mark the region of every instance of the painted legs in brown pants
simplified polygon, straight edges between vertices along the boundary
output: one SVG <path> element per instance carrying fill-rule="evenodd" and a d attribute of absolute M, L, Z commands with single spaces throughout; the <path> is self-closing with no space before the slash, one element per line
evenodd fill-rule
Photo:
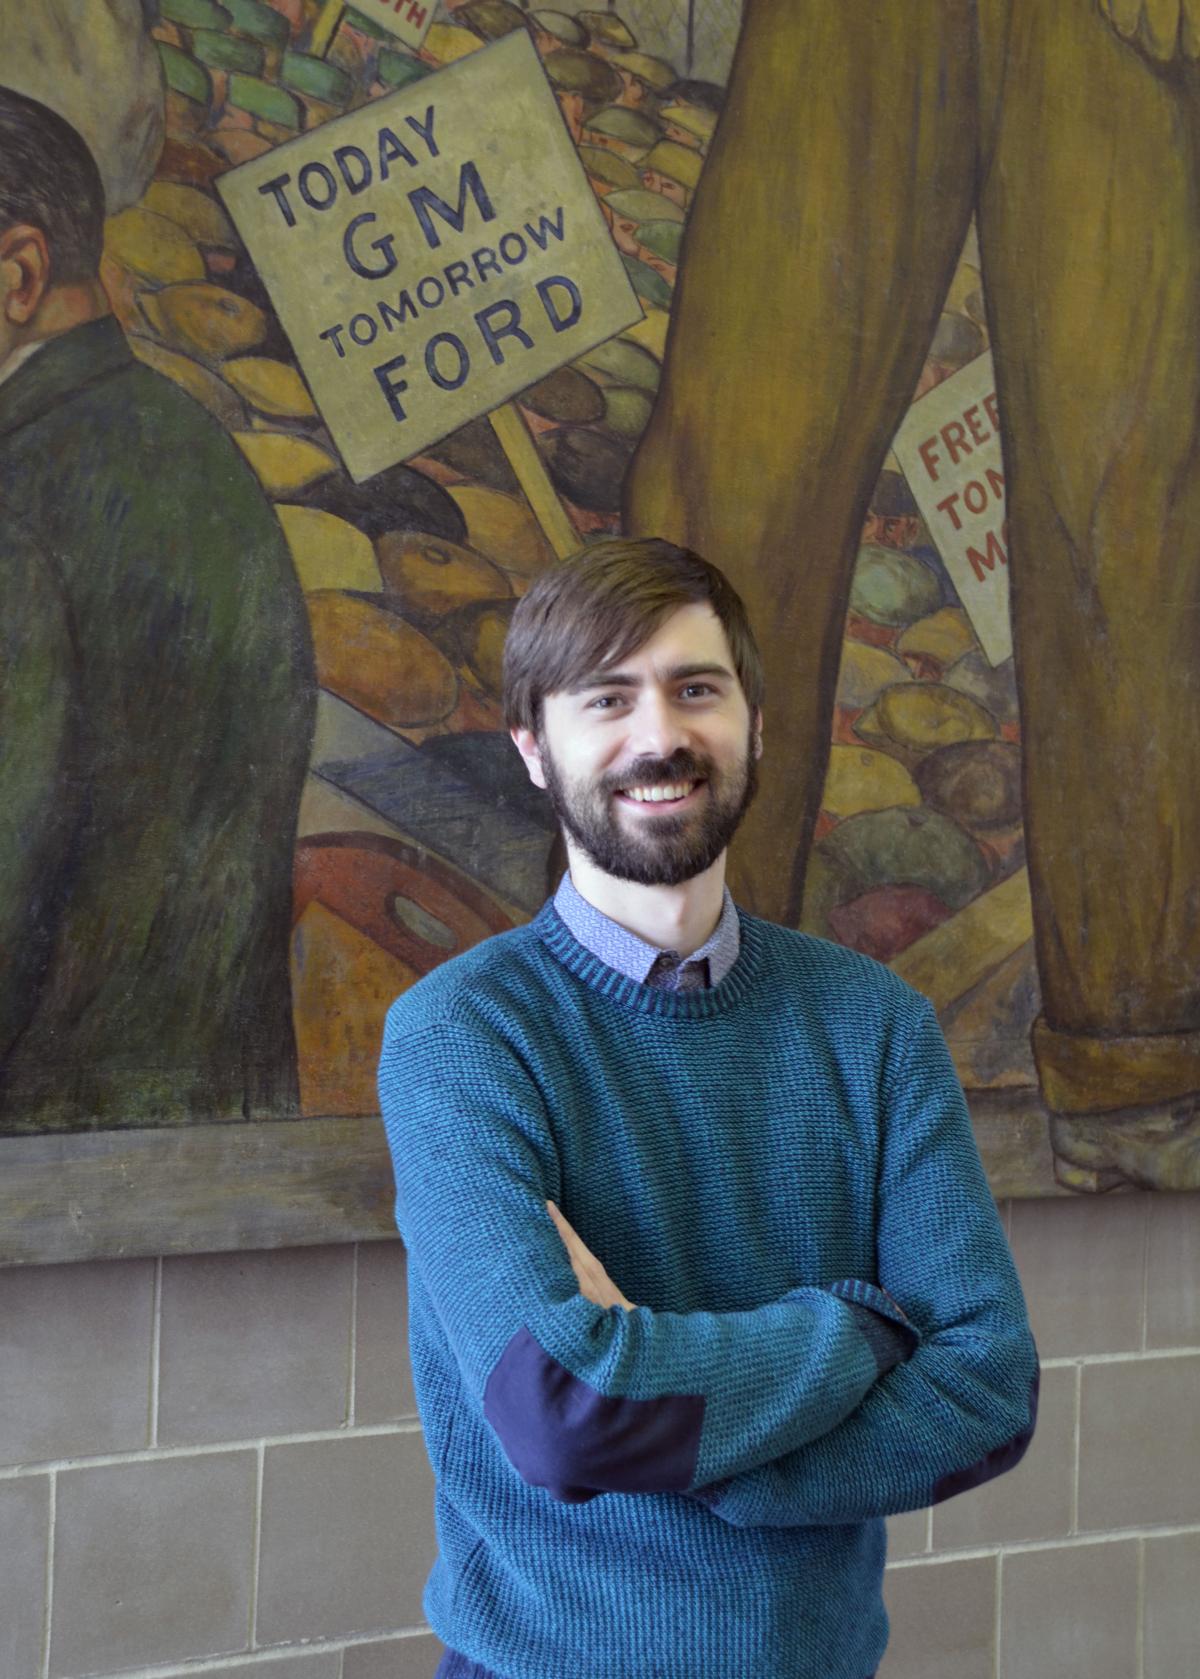
<path fill-rule="evenodd" d="M 1048 1106 L 1067 1116 L 1169 1102 L 1200 1090 L 1200 827 L 1191 814 L 1200 780 L 1200 150 L 1200 79 L 1191 67 L 1156 68 L 1114 34 L 1092 0 L 912 0 L 902 8 L 852 0 L 748 0 L 729 97 L 689 225 L 660 400 L 629 477 L 627 528 L 686 541 L 724 567 L 748 603 L 768 664 L 767 739 L 775 760 L 734 854 L 731 884 L 746 907 L 792 925 L 799 921 L 805 863 L 823 785 L 845 609 L 862 516 L 888 446 L 913 392 L 972 211 L 977 213 L 996 363 L 1008 484 L 1014 636 L 1023 725 L 1026 829 L 1044 1010 L 1033 1046 Z M 1181 1168 L 1200 1171 L 1200 1142 Z"/>

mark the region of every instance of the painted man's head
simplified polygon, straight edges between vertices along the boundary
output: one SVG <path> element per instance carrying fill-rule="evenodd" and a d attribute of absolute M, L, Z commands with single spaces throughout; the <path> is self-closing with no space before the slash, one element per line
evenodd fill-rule
<path fill-rule="evenodd" d="M 103 242 L 105 203 L 99 171 L 83 140 L 65 120 L 34 99 L 0 87 L 0 369 L 21 346 L 52 334 L 73 321 L 72 293 L 96 291 Z"/>

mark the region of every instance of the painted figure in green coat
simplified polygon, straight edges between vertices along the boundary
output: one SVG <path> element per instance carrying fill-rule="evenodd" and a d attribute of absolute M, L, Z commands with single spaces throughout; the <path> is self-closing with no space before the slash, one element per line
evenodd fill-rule
<path fill-rule="evenodd" d="M 0 1133 L 283 1117 L 296 1112 L 297 1088 L 289 977 L 291 849 L 314 723 L 315 677 L 303 600 L 278 520 L 237 448 L 207 411 L 132 356 L 97 279 L 104 214 L 103 187 L 89 151 L 69 124 L 34 100 L 0 89 L 0 822 Z"/>

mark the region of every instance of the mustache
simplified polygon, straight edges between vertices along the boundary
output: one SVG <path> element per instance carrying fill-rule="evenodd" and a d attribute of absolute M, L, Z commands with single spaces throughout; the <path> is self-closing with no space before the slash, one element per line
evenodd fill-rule
<path fill-rule="evenodd" d="M 601 779 L 600 786 L 603 792 L 619 792 L 631 786 L 649 787 L 672 784 L 687 780 L 711 780 L 712 762 L 682 747 L 666 759 L 644 757 L 636 760 L 623 771 L 606 775 Z"/>

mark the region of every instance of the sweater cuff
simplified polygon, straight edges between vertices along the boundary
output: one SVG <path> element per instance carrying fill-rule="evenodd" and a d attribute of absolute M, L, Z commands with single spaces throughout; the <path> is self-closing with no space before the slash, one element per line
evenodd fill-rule
<path fill-rule="evenodd" d="M 879 1375 L 883 1375 L 898 1364 L 910 1358 L 920 1344 L 920 1334 L 899 1305 L 881 1287 L 856 1279 L 847 1279 L 832 1284 L 828 1290 L 848 1305 L 876 1360 Z"/>

